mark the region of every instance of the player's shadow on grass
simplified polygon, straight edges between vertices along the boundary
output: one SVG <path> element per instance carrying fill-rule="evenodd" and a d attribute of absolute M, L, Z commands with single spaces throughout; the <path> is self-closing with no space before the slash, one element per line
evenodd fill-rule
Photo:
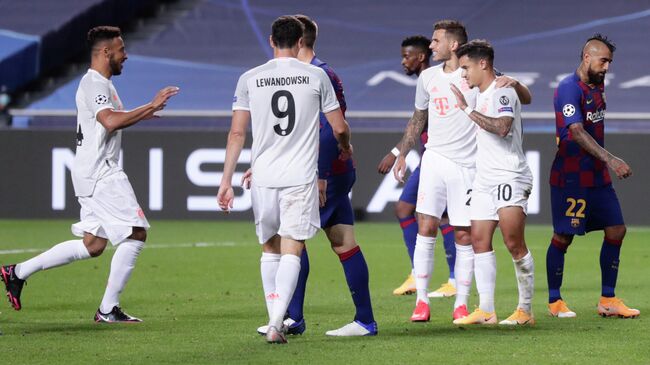
<path fill-rule="evenodd" d="M 46 323 L 40 322 L 36 324 L 27 321 L 19 322 L 12 321 L 12 329 L 5 324 L 4 336 L 27 336 L 39 334 L 55 333 L 66 334 L 95 333 L 107 331 L 132 331 L 144 326 L 141 324 L 100 324 L 89 321 L 89 323 L 81 323 L 75 324 L 56 322 L 48 322 Z"/>

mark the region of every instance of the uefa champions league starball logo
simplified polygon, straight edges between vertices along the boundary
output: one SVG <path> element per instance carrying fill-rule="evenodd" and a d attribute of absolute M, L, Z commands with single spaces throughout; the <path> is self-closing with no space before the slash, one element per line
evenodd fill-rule
<path fill-rule="evenodd" d="M 100 105 L 105 104 L 108 102 L 108 98 L 104 95 L 100 94 L 101 95 L 97 95 L 94 100 L 96 104 Z"/>
<path fill-rule="evenodd" d="M 574 106 L 570 104 L 566 104 L 565 106 L 564 104 L 562 111 L 564 116 L 566 117 L 570 117 L 574 115 L 576 110 Z"/>

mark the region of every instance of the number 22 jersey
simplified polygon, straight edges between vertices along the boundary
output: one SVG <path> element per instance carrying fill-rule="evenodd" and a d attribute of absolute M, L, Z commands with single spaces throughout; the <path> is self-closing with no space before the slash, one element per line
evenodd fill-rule
<path fill-rule="evenodd" d="M 249 111 L 251 115 L 253 140 L 251 161 L 254 183 L 258 186 L 275 188 L 302 185 L 313 182 L 317 173 L 319 134 L 319 112 L 327 113 L 340 108 L 335 92 L 327 75 L 322 69 L 302 62 L 294 58 L 275 58 L 244 73 L 239 79 L 233 100 L 233 111 L 240 110 Z"/>

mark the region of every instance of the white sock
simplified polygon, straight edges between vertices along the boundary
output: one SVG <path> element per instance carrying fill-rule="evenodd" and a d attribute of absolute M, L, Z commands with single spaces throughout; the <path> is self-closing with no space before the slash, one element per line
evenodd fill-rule
<path fill-rule="evenodd" d="M 114 306 L 119 306 L 119 296 L 125 287 L 135 266 L 136 261 L 139 254 L 144 246 L 144 242 L 131 239 L 126 239 L 118 245 L 112 258 L 110 271 L 106 288 L 100 307 L 101 313 L 109 313 Z"/>
<path fill-rule="evenodd" d="M 281 255 L 279 254 L 269 253 L 263 252 L 260 261 L 260 268 L 264 293 L 268 316 L 270 318 L 272 314 L 273 302 L 274 295 L 276 291 L 276 286 L 275 282 Z"/>
<path fill-rule="evenodd" d="M 456 252 L 456 258 L 454 272 L 455 272 L 457 293 L 455 300 L 454 309 L 462 305 L 467 306 L 474 272 L 474 252 L 471 244 L 469 245 L 463 245 L 455 244 Z"/>
<path fill-rule="evenodd" d="M 301 266 L 300 257 L 295 255 L 287 254 L 281 256 L 276 276 L 276 294 L 270 319 L 269 326 L 274 326 L 280 330 L 284 316 L 291 300 L 296 287 Z"/>
<path fill-rule="evenodd" d="M 416 239 L 416 244 L 414 252 L 413 264 L 414 266 L 413 270 L 415 279 L 417 295 L 417 301 L 423 301 L 429 304 L 429 300 L 427 296 L 427 291 L 431 275 L 433 270 L 434 252 L 436 237 L 428 237 L 417 234 Z"/>
<path fill-rule="evenodd" d="M 494 304 L 494 297 L 496 277 L 496 257 L 494 251 L 491 251 L 474 255 L 476 284 L 480 300 L 479 308 L 486 312 L 491 313 L 495 311 Z"/>
<path fill-rule="evenodd" d="M 529 250 L 525 256 L 518 260 L 513 260 L 515 268 L 516 277 L 518 282 L 519 302 L 518 307 L 529 313 L 532 313 L 532 299 L 534 291 L 534 260 Z"/>
<path fill-rule="evenodd" d="M 70 240 L 58 244 L 37 256 L 17 265 L 15 269 L 16 276 L 24 281 L 33 274 L 39 271 L 60 266 L 79 260 L 91 258 L 82 240 Z"/>

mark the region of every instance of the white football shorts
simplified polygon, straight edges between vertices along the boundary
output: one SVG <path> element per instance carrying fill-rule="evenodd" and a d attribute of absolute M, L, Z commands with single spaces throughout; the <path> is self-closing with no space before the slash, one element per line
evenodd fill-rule
<path fill-rule="evenodd" d="M 320 227 L 320 220 L 317 181 L 315 177 L 313 182 L 308 184 L 281 188 L 273 188 L 256 186 L 253 181 L 251 188 L 251 196 L 255 220 L 256 232 L 260 244 L 264 243 L 277 234 L 283 237 L 300 241 L 309 239 L 316 235 Z"/>
<path fill-rule="evenodd" d="M 147 230 L 150 226 L 141 208 L 138 203 L 131 185 L 125 173 L 121 171 L 98 180 L 92 195 L 87 197 L 77 197 L 81 206 L 80 215 L 80 222 L 73 224 L 71 229 L 74 236 L 83 237 L 85 232 L 110 240 L 113 245 L 119 244 L 132 234 L 132 227 L 141 227 Z"/>
<path fill-rule="evenodd" d="M 424 153 L 421 162 L 420 177 L 416 207 L 416 212 L 440 218 L 446 208 L 451 226 L 467 227 L 471 226 L 470 217 L 469 202 L 473 179 L 476 172 L 475 168 L 464 167 L 431 150 L 427 149 Z"/>
<path fill-rule="evenodd" d="M 532 179 L 528 177 L 516 176 L 518 177 L 505 178 L 502 183 L 489 185 L 475 184 L 472 191 L 470 207 L 472 220 L 499 220 L 498 214 L 498 210 L 504 207 L 518 206 L 523 209 L 524 214 L 527 214 L 527 207 L 528 199 L 532 190 Z"/>

